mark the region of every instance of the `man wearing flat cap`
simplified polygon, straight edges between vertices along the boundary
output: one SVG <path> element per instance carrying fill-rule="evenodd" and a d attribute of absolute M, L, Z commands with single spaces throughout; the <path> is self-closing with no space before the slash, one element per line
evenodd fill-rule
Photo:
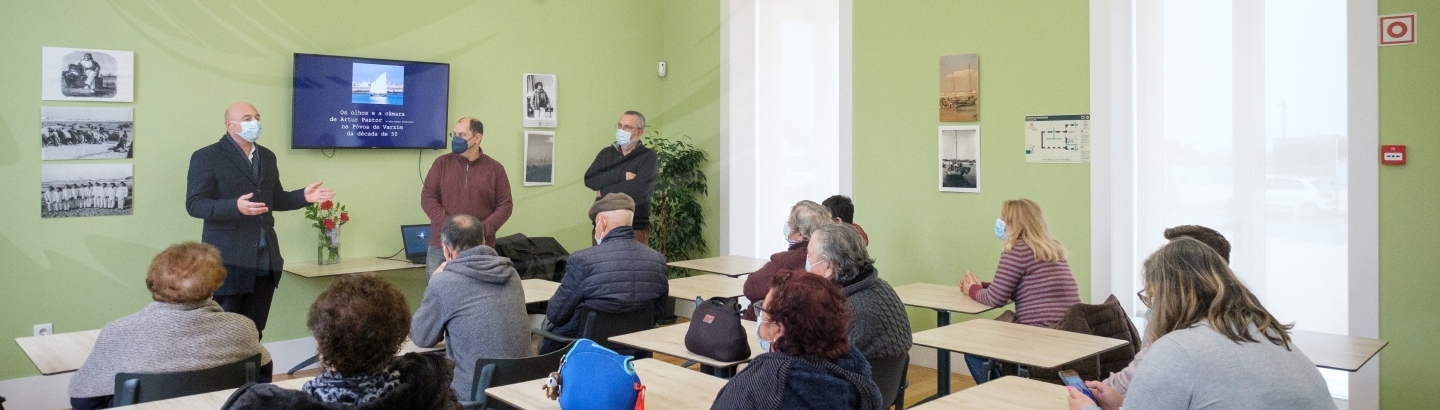
<path fill-rule="evenodd" d="M 657 317 L 662 316 L 661 309 L 668 294 L 668 273 L 665 259 L 661 254 L 636 240 L 632 226 L 635 210 L 635 201 L 625 193 L 611 193 L 594 202 L 588 213 L 595 226 L 594 237 L 598 245 L 571 254 L 566 265 L 566 272 L 558 289 L 547 305 L 545 329 L 559 336 L 577 338 L 583 325 L 582 316 L 591 311 L 610 313 L 626 313 L 650 307 L 654 309 Z M 558 350 L 566 344 L 545 338 L 539 346 L 539 354 Z M 644 353 L 619 351 L 623 354 Z"/>

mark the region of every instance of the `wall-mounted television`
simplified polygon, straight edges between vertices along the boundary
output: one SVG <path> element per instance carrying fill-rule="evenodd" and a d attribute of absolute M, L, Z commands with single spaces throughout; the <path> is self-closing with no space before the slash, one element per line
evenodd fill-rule
<path fill-rule="evenodd" d="M 294 57 L 294 100 L 292 149 L 360 148 L 435 149 L 447 147 L 447 132 L 449 64 L 321 55 L 296 53 Z"/>

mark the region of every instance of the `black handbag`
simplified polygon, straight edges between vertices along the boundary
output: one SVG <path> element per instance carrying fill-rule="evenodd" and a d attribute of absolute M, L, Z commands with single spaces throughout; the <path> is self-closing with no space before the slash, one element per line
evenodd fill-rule
<path fill-rule="evenodd" d="M 731 362 L 748 359 L 751 354 L 747 334 L 742 326 L 740 313 L 741 309 L 738 298 L 725 298 L 719 297 L 703 300 L 697 296 L 696 301 L 697 305 L 685 336 L 685 347 L 691 352 L 720 361 Z"/>

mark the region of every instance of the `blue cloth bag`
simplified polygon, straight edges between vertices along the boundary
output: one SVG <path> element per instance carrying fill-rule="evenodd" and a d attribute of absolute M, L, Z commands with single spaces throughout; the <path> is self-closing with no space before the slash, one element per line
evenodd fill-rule
<path fill-rule="evenodd" d="M 588 339 L 579 339 L 562 360 L 559 373 L 563 382 L 560 392 L 559 403 L 562 410 L 632 410 L 637 408 L 637 399 L 643 388 L 631 362 L 633 358 L 629 356 L 623 356 Z"/>

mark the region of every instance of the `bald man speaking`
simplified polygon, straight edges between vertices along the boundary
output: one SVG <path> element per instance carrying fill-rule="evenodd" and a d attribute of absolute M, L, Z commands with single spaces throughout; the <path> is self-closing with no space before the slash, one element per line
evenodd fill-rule
<path fill-rule="evenodd" d="M 214 293 L 214 299 L 227 312 L 239 313 L 253 320 L 258 331 L 263 334 L 271 303 L 284 263 L 279 251 L 272 212 L 293 210 L 333 198 L 333 191 L 317 182 L 295 191 L 285 191 L 280 181 L 274 152 L 256 143 L 261 134 L 260 115 L 253 105 L 237 101 L 225 111 L 225 135 L 217 142 L 193 152 L 189 165 L 186 204 L 188 214 L 203 221 L 202 241 L 219 248 L 227 274 L 223 285 Z"/>

